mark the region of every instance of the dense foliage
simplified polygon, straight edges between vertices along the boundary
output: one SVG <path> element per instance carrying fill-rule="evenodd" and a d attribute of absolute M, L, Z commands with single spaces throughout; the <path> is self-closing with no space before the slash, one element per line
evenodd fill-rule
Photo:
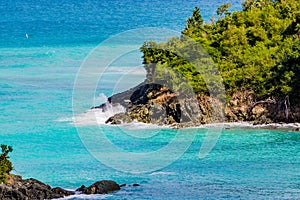
<path fill-rule="evenodd" d="M 296 101 L 300 96 L 300 89 L 299 91 L 300 80 L 299 76 L 300 70 L 300 0 L 248 0 L 243 3 L 243 11 L 229 12 L 230 4 L 226 4 L 219 7 L 217 11 L 218 18 L 215 22 L 214 17 L 209 24 L 204 22 L 200 13 L 200 9 L 196 7 L 192 15 L 187 21 L 186 28 L 184 29 L 180 38 L 172 38 L 166 43 L 159 44 L 152 42 L 145 43 L 141 49 L 143 53 L 145 67 L 152 78 L 163 79 L 162 71 L 166 71 L 166 67 L 182 74 L 189 82 L 196 93 L 202 92 L 207 93 L 207 81 L 204 81 L 202 74 L 192 64 L 177 53 L 172 52 L 172 49 L 176 49 L 187 54 L 193 55 L 194 50 L 188 47 L 187 37 L 192 38 L 206 50 L 216 65 L 222 76 L 227 95 L 230 96 L 235 92 L 242 89 L 254 91 L 259 98 L 276 97 L 283 98 L 290 97 L 291 101 Z M 197 60 L 200 66 L 204 67 L 208 60 L 207 56 L 202 56 L 202 58 Z M 176 83 L 177 87 L 181 84 Z"/>
<path fill-rule="evenodd" d="M 2 153 L 0 155 L 0 183 L 1 183 L 5 182 L 7 176 L 13 168 L 11 161 L 9 159 L 8 153 L 12 152 L 13 150 L 11 146 L 9 146 L 2 144 L 1 147 Z"/>

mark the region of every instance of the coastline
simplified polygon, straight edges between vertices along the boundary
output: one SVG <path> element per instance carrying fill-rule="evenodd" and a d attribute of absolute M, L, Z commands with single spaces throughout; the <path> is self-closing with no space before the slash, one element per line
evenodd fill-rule
<path fill-rule="evenodd" d="M 251 127 L 271 129 L 280 129 L 297 130 L 300 125 L 299 119 L 300 119 L 299 107 L 297 106 L 292 109 L 285 110 L 280 107 L 282 102 L 278 101 L 279 103 L 267 100 L 257 100 L 253 92 L 249 91 L 235 92 L 228 102 L 224 103 L 217 99 L 212 98 L 209 96 L 200 94 L 193 97 L 187 97 L 179 99 L 179 96 L 170 90 L 165 86 L 156 84 L 150 84 L 145 81 L 135 87 L 109 97 L 107 102 L 90 109 L 98 109 L 104 113 L 113 107 L 122 106 L 124 111 L 109 117 L 105 122 L 107 124 L 117 125 L 135 122 L 140 122 L 144 123 L 170 127 L 175 129 L 189 127 L 213 127 L 221 123 L 225 128 L 240 127 L 246 128 Z"/>
<path fill-rule="evenodd" d="M 238 129 L 250 129 L 248 130 L 254 129 L 279 130 L 291 132 L 299 132 L 300 130 L 300 123 L 281 123 L 259 124 L 254 124 L 250 122 L 218 122 L 220 123 L 216 123 L 202 124 L 198 126 L 194 126 L 180 127 L 183 129 L 198 129 L 217 128 L 221 128 L 225 130 Z M 134 129 L 138 126 L 142 126 L 144 130 L 145 129 L 156 129 L 160 128 L 173 129 L 177 129 L 179 128 L 175 125 L 177 124 L 169 125 L 160 125 L 148 123 L 133 121 L 134 122 L 120 124 L 116 125 L 107 124 L 105 125 L 117 126 L 136 127 L 130 129 Z"/>
<path fill-rule="evenodd" d="M 232 7 L 219 18 L 215 12 L 221 1 L 131 1 L 18 1 L 12 2 L 3 2 L 1 8 L 3 15 L 1 22 L 3 28 L 1 40 L 1 88 L 0 92 L 1 106 L 1 143 L 12 145 L 16 149 L 10 156 L 14 169 L 11 173 L 21 174 L 25 178 L 37 178 L 36 182 L 32 179 L 27 183 L 35 188 L 41 196 L 48 192 L 55 192 L 56 200 L 125 199 L 154 199 L 158 200 L 179 199 L 300 199 L 300 121 L 287 123 L 273 118 L 279 112 L 278 117 L 290 119 L 300 111 L 292 111 L 295 107 L 286 109 L 285 100 L 287 94 L 292 103 L 300 104 L 300 67 L 300 46 L 297 40 L 300 34 L 300 7 L 297 0 L 273 1 L 275 6 L 264 7 L 264 1 L 244 0 L 255 4 L 250 14 L 234 14 L 234 10 L 242 11 L 241 2 L 230 0 Z M 144 74 L 134 68 L 142 65 L 139 51 L 136 62 L 131 51 L 112 60 L 106 74 L 95 74 L 99 79 L 93 100 L 79 102 L 80 111 L 74 115 L 72 99 L 77 73 L 92 50 L 106 39 L 129 30 L 149 27 L 158 27 L 184 32 L 205 45 L 218 63 L 229 92 L 236 91 L 236 98 L 228 97 L 229 110 L 217 105 L 215 110 L 210 108 L 213 104 L 208 94 L 184 99 L 174 95 L 170 89 L 159 91 L 154 88 L 143 95 L 132 95 L 136 90 L 125 96 L 114 94 L 102 107 L 103 99 L 98 93 L 109 96 L 126 87 L 127 82 L 141 83 Z M 101 150 L 106 159 L 122 167 L 129 165 L 136 169 L 140 168 L 139 162 L 124 158 L 123 154 L 103 147 L 101 138 L 97 141 L 101 132 L 116 148 L 135 156 L 159 151 L 172 143 L 177 145 L 164 155 L 174 158 L 174 153 L 195 133 L 193 141 L 180 158 L 164 168 L 146 173 L 130 173 L 108 166 L 91 154 L 91 149 Z M 104 194 L 85 194 L 75 190 L 85 183 L 84 191 L 97 180 L 110 179 L 116 181 L 122 189 Z M 0 184 L 0 200 L 19 200 L 38 199 L 37 195 L 25 198 L 11 198 L 12 194 L 31 193 L 22 182 L 5 189 L 8 199 L 2 198 L 4 185 Z M 131 44 L 126 41 L 117 41 L 103 50 L 103 54 L 110 58 Z M 155 45 L 148 57 L 150 63 L 155 63 L 153 58 L 158 59 L 158 63 L 167 62 L 163 67 L 181 60 L 166 57 L 155 50 Z M 201 150 L 212 138 L 211 130 L 220 134 L 213 148 L 205 158 L 200 157 Z M 242 102 L 243 94 L 254 92 L 249 90 L 243 91 L 242 86 L 255 91 L 258 96 L 263 87 L 269 93 L 259 99 L 252 98 Z M 191 10 L 199 5 L 204 21 L 203 26 L 195 20 L 185 24 L 188 16 L 193 20 Z M 154 158 L 145 160 L 142 164 L 153 167 L 165 160 L 162 153 Z M 191 79 L 201 80 L 188 71 L 187 65 L 181 65 Z M 90 64 L 105 66 L 97 57 Z M 106 112 L 113 106 L 123 113 Z M 282 104 L 272 104 L 273 96 L 282 98 L 276 100 Z M 279 93 L 284 88 L 293 90 L 283 95 Z M 90 141 L 91 146 L 84 144 L 83 137 Z M 142 187 L 133 187 L 132 183 L 140 183 Z M 87 84 L 92 83 L 87 72 Z M 81 95 L 86 97 L 83 84 Z M 208 27 L 212 15 L 212 26 Z M 182 135 L 177 142 L 173 140 Z M 89 109 L 92 105 L 99 108 Z M 275 86 L 274 93 L 269 92 Z M 122 183 L 130 183 L 124 187 Z"/>
<path fill-rule="evenodd" d="M 263 124 L 259 124 L 253 125 L 253 123 L 249 122 L 225 122 L 220 124 L 216 123 L 202 125 L 201 127 L 206 128 L 222 127 L 225 129 L 240 129 L 238 128 L 247 129 L 261 129 L 280 130 L 293 131 L 298 132 L 300 127 L 300 123 L 277 123 Z"/>
<path fill-rule="evenodd" d="M 119 190 L 126 185 L 125 184 L 121 185 L 117 184 L 115 181 L 109 180 L 104 180 L 98 181 L 87 187 L 83 185 L 75 190 L 64 189 L 60 187 L 53 188 L 46 184 L 34 178 L 24 179 L 23 180 L 21 176 L 13 174 L 9 174 L 6 183 L 0 183 L 0 200 L 17 200 L 40 199 L 59 199 L 67 197 L 71 198 L 77 195 L 85 195 L 87 196 L 93 194 L 108 194 Z M 139 186 L 139 184 L 133 184 L 133 186 Z"/>

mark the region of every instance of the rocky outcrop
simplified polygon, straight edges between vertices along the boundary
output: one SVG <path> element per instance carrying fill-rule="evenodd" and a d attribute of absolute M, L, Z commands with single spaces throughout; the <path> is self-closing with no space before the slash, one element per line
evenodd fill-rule
<path fill-rule="evenodd" d="M 9 175 L 9 177 L 6 184 L 0 184 L 0 200 L 36 200 L 53 199 L 60 198 L 76 194 L 75 192 L 66 190 L 59 187 L 52 188 L 48 185 L 37 180 L 32 178 L 23 180 L 21 176 L 15 175 Z M 102 180 L 95 183 L 88 187 L 82 186 L 75 191 L 85 194 L 106 194 L 115 191 L 120 190 L 120 186 L 115 182 L 111 180 Z"/>
<path fill-rule="evenodd" d="M 95 183 L 88 187 L 87 187 L 83 185 L 75 191 L 83 192 L 81 193 L 85 194 L 107 194 L 107 193 L 115 191 L 120 190 L 120 186 L 115 182 L 111 180 L 103 180 L 101 181 L 95 182 Z"/>
<path fill-rule="evenodd" d="M 52 188 L 48 185 L 41 182 L 37 180 L 32 178 L 23 180 L 21 176 L 14 175 L 10 175 L 10 177 L 8 181 L 8 184 L 0 184 L 0 199 L 3 200 L 31 200 L 35 199 L 37 200 L 50 199 L 59 198 L 75 194 L 76 193 L 72 191 L 68 191 L 58 187 L 54 188 Z"/>
<path fill-rule="evenodd" d="M 264 124 L 284 122 L 287 123 L 294 123 L 300 121 L 300 104 L 291 106 L 288 97 L 284 98 L 269 98 L 261 100 L 256 99 L 254 92 L 248 91 L 241 92 L 237 92 L 233 94 L 231 98 L 227 104 L 225 109 L 226 119 L 230 122 L 247 121 L 251 122 L 255 125 L 256 124 Z"/>
<path fill-rule="evenodd" d="M 224 119 L 222 103 L 217 100 L 205 95 L 191 96 L 180 96 L 170 90 L 165 86 L 157 84 L 150 84 L 144 83 L 130 90 L 114 95 L 108 99 L 109 102 L 112 106 L 121 105 L 126 108 L 126 112 L 117 114 L 109 118 L 105 123 L 115 124 L 128 123 L 135 120 L 139 122 L 156 124 L 161 125 L 170 125 L 175 128 L 178 128 L 192 126 L 196 126 L 203 124 L 222 121 Z M 92 109 L 102 109 L 102 111 L 107 111 L 107 104 L 103 104 Z"/>
<path fill-rule="evenodd" d="M 126 112 L 117 114 L 109 118 L 105 123 L 115 124 L 128 123 L 135 121 L 146 123 L 151 123 L 161 125 L 170 125 L 171 127 L 178 128 L 218 122 L 235 122 L 248 121 L 254 124 L 266 124 L 276 122 L 300 122 L 300 105 L 290 106 L 288 98 L 282 99 L 276 99 L 270 98 L 261 100 L 256 98 L 255 92 L 249 91 L 242 91 L 234 93 L 231 98 L 226 104 L 215 98 L 202 94 L 192 96 L 182 96 L 170 90 L 165 86 L 157 84 L 148 84 L 145 82 L 124 92 L 113 95 L 108 100 L 112 106 L 121 105 L 126 108 Z M 106 103 L 94 108 L 106 111 Z"/>

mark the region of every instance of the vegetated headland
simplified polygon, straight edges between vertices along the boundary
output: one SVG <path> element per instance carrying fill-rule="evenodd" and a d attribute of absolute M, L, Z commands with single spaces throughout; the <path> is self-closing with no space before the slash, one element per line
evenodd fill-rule
<path fill-rule="evenodd" d="M 158 43 L 151 41 L 145 42 L 141 49 L 143 56 L 144 66 L 147 72 L 147 78 L 143 83 L 127 91 L 114 95 L 107 100 L 113 105 L 120 104 L 126 108 L 126 112 L 117 114 L 108 119 L 106 123 L 117 124 L 131 122 L 135 120 L 140 122 L 174 126 L 178 128 L 218 122 L 237 122 L 246 121 L 254 124 L 285 123 L 295 123 L 300 122 L 300 89 L 300 2 L 296 0 L 283 1 L 279 0 L 248 0 L 243 3 L 241 11 L 229 12 L 230 4 L 221 5 L 217 11 L 217 19 L 212 18 L 210 22 L 204 22 L 201 15 L 200 8 L 196 7 L 193 11 L 180 37 L 171 38 L 165 43 Z M 106 103 L 92 108 L 106 110 Z"/>

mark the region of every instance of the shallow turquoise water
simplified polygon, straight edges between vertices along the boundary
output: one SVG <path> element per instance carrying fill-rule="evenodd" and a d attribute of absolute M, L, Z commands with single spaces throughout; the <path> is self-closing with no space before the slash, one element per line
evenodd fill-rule
<path fill-rule="evenodd" d="M 14 148 L 11 158 L 14 164 L 15 172 L 25 177 L 34 177 L 54 186 L 75 189 L 83 184 L 87 185 L 101 179 L 112 179 L 120 183 L 139 183 L 142 187 L 126 187 L 119 192 L 106 196 L 94 196 L 94 198 L 121 199 L 277 199 L 300 199 L 300 187 L 299 132 L 290 132 L 282 130 L 270 130 L 238 129 L 224 130 L 215 147 L 204 159 L 199 159 L 198 154 L 206 133 L 206 129 L 191 129 L 183 130 L 187 134 L 196 133 L 196 137 L 183 156 L 170 165 L 157 171 L 138 174 L 127 173 L 116 170 L 101 163 L 90 154 L 83 144 L 74 124 L 70 123 L 72 116 L 72 98 L 73 86 L 77 72 L 84 59 L 94 47 L 110 36 L 132 28 L 161 27 L 179 31 L 184 27 L 185 19 L 189 16 L 194 6 L 198 5 L 202 8 L 204 17 L 207 21 L 213 12 L 222 1 L 216 0 L 212 2 L 196 1 L 108 1 L 77 1 L 73 4 L 66 1 L 29 1 L 4 1 L 0 3 L 0 28 L 0 92 L 0 143 L 11 144 Z M 164 147 L 177 134 L 176 130 L 164 129 L 156 136 L 148 139 L 138 138 L 123 133 L 146 135 L 160 131 L 160 129 L 136 124 L 124 127 L 100 126 L 113 143 L 129 152 L 150 152 Z M 121 77 L 122 73 L 108 74 L 99 85 L 96 95 L 103 94 L 110 96 L 113 90 L 112 84 Z M 128 66 L 140 61 L 136 53 L 113 64 Z M 144 78 L 142 72 L 127 82 L 133 85 Z M 96 126 L 86 125 L 80 128 L 93 130 Z M 237 1 L 231 1 L 235 9 L 240 8 Z M 120 159 L 120 165 L 127 161 L 117 156 L 111 159 Z M 87 109 L 91 106 L 82 102 L 82 108 Z M 146 164 L 150 166 L 157 164 L 150 160 Z M 24 37 L 27 32 L 30 38 Z M 183 144 L 186 138 L 182 138 Z"/>

